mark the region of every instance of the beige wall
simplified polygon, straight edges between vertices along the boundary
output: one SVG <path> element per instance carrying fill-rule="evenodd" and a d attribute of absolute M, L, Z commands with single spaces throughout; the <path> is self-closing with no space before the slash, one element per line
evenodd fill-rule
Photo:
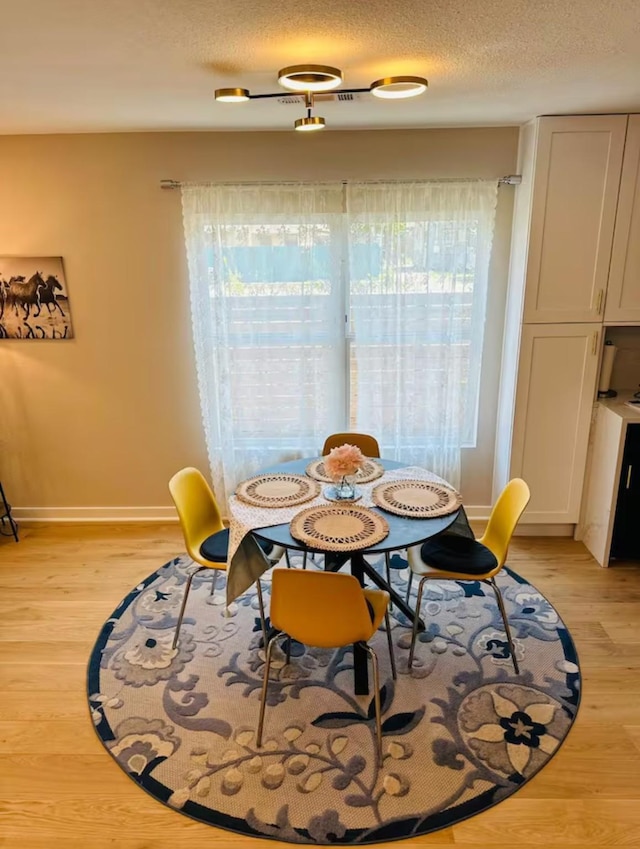
<path fill-rule="evenodd" d="M 185 133 L 0 137 L 0 255 L 63 255 L 76 337 L 71 342 L 0 340 L 0 476 L 11 500 L 18 508 L 48 508 L 37 515 L 80 517 L 144 515 L 139 508 L 169 506 L 166 479 L 185 463 L 207 468 L 194 371 L 179 192 L 160 191 L 159 180 L 302 180 L 461 177 L 497 177 L 515 171 L 518 128 L 335 132 L 302 138 L 294 133 Z M 501 332 L 514 189 L 500 188 L 492 272 L 479 447 L 464 454 L 463 495 L 468 504 L 486 504 L 490 501 Z M 112 511 L 62 508 L 128 508 Z"/>

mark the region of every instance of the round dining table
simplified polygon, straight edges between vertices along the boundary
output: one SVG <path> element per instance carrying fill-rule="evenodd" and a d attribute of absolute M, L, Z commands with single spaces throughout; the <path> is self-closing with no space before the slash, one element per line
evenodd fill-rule
<path fill-rule="evenodd" d="M 387 552 L 406 549 L 422 543 L 457 524 L 461 535 L 473 536 L 462 507 L 444 516 L 429 518 L 405 517 L 388 512 L 377 507 L 369 507 L 379 514 L 388 522 L 389 534 L 380 542 L 359 550 L 338 554 L 309 546 L 291 536 L 289 523 L 254 529 L 251 533 L 264 541 L 293 550 L 330 555 L 324 559 L 326 564 L 335 563 L 333 568 L 340 569 L 349 558 L 351 571 L 363 587 L 366 577 L 379 588 L 388 592 L 393 603 L 412 622 L 415 614 L 406 601 L 366 559 L 365 555 L 383 554 Z M 368 694 L 368 671 L 366 651 L 358 644 L 353 647 L 354 659 L 354 685 L 356 695 Z M 304 474 L 309 463 L 318 458 L 314 457 L 283 462 L 261 470 L 259 474 Z M 406 463 L 376 458 L 386 471 L 407 467 Z M 358 501 L 339 501 L 345 506 Z M 420 621 L 419 628 L 424 631 L 424 624 Z"/>

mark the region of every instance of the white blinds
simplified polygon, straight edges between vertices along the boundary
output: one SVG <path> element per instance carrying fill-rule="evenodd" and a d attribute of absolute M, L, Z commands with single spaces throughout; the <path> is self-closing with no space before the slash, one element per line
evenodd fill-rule
<path fill-rule="evenodd" d="M 382 445 L 384 455 L 426 466 L 458 485 L 460 445 L 474 441 L 489 259 L 497 191 L 497 182 L 461 181 L 405 184 L 356 184 L 210 185 L 182 187 L 183 211 L 190 280 L 194 339 L 202 413 L 213 478 L 219 498 L 228 497 L 238 481 L 279 460 L 315 455 L 329 433 L 349 428 L 373 433 Z"/>

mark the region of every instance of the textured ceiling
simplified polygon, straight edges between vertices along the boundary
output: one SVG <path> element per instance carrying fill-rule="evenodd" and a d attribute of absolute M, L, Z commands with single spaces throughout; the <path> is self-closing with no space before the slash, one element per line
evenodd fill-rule
<path fill-rule="evenodd" d="M 518 124 L 538 114 L 640 110 L 640 0 L 330 0 L 324 3 L 245 0 L 0 0 L 0 133 L 83 132 L 100 131 L 285 129 L 304 113 L 300 106 L 260 101 L 238 104 L 215 103 L 214 88 L 240 85 L 256 93 L 277 91 L 276 72 L 282 66 L 304 62 L 333 64 L 343 69 L 346 87 L 363 87 L 382 76 L 407 73 L 428 76 L 430 91 L 416 100 L 388 102 L 364 94 L 353 103 L 326 103 L 319 111 L 332 129 Z"/>

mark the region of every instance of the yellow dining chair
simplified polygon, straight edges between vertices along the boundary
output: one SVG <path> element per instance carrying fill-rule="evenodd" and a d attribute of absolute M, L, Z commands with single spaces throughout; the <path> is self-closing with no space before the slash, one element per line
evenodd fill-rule
<path fill-rule="evenodd" d="M 380 458 L 380 449 L 377 440 L 372 436 L 367 434 L 346 432 L 348 433 L 335 433 L 326 438 L 322 451 L 323 456 L 329 454 L 331 450 L 344 444 L 349 444 L 354 445 L 360 449 L 363 455 L 367 457 Z"/>
<path fill-rule="evenodd" d="M 484 535 L 478 540 L 453 535 L 441 534 L 420 546 L 408 548 L 408 557 L 411 573 L 420 576 L 408 666 L 412 666 L 414 655 L 420 609 L 424 584 L 428 580 L 480 581 L 492 585 L 504 625 L 515 671 L 519 675 L 519 667 L 501 592 L 494 579 L 505 563 L 509 545 L 516 526 L 530 498 L 530 490 L 525 481 L 514 477 L 505 487 L 494 505 Z M 407 600 L 411 587 L 409 582 Z"/>
<path fill-rule="evenodd" d="M 372 659 L 376 731 L 379 759 L 382 764 L 382 745 L 380 691 L 378 660 L 374 651 L 368 644 L 384 618 L 385 622 L 393 679 L 397 678 L 388 610 L 389 595 L 386 591 L 363 589 L 354 576 L 340 573 L 306 571 L 280 568 L 273 571 L 270 615 L 272 624 L 280 632 L 271 638 L 267 647 L 256 746 L 261 747 L 270 668 L 273 648 L 279 638 L 288 637 L 307 645 L 326 648 L 340 647 L 353 643 L 360 643 Z"/>
<path fill-rule="evenodd" d="M 198 573 L 206 569 L 226 571 L 229 540 L 229 529 L 224 527 L 220 511 L 213 492 L 201 472 L 197 468 L 187 467 L 177 472 L 169 482 L 169 489 L 177 510 L 188 554 L 200 567 L 189 574 L 178 618 L 172 648 L 176 647 L 187 601 L 193 578 Z M 271 563 L 278 562 L 283 553 L 282 549 L 257 539 L 256 540 Z M 266 646 L 267 637 L 261 585 L 259 579 L 256 583 L 262 628 Z M 215 571 L 212 586 L 212 593 L 218 576 Z"/>
<path fill-rule="evenodd" d="M 381 455 L 378 441 L 372 435 L 352 432 L 346 432 L 344 433 L 335 433 L 326 438 L 322 451 L 323 456 L 328 455 L 333 448 L 346 444 L 354 445 L 359 448 L 365 457 L 376 458 L 380 458 Z M 391 587 L 391 557 L 390 552 L 385 552 L 385 565 L 387 581 Z"/>

